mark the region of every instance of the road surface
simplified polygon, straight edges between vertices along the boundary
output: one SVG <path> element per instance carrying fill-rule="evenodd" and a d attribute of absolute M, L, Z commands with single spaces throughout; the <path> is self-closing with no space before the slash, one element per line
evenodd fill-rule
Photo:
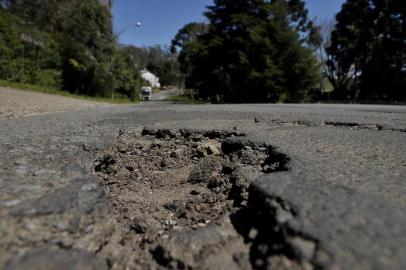
<path fill-rule="evenodd" d="M 0 231 L 1 269 L 89 269 L 157 269 L 162 268 L 185 269 L 406 269 L 406 263 L 406 140 L 406 106 L 348 105 L 276 105 L 268 104 L 246 105 L 181 105 L 152 101 L 136 105 L 91 108 L 83 110 L 0 120 Z"/>
<path fill-rule="evenodd" d="M 172 96 L 174 96 L 178 94 L 179 90 L 177 89 L 171 89 L 169 90 L 162 90 L 157 93 L 153 94 L 151 100 L 154 101 L 163 101 L 167 100 Z"/>

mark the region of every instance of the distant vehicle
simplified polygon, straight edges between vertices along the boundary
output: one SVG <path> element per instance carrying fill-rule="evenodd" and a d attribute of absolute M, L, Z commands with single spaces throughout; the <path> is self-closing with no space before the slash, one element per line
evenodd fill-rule
<path fill-rule="evenodd" d="M 152 90 L 152 88 L 150 87 L 142 87 L 141 92 L 141 98 L 143 101 L 147 101 L 151 100 Z"/>

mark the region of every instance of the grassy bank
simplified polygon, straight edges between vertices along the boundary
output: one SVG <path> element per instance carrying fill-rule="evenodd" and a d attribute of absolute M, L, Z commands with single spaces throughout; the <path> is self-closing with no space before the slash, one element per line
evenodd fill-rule
<path fill-rule="evenodd" d="M 91 101 L 108 103 L 117 104 L 125 104 L 133 102 L 127 98 L 123 96 L 115 96 L 114 99 L 103 97 L 93 97 L 81 95 L 74 94 L 58 89 L 54 88 L 28 84 L 22 83 L 13 82 L 2 80 L 0 80 L 0 87 L 4 87 L 22 90 L 30 91 L 34 92 L 50 94 L 79 99 Z"/>
<path fill-rule="evenodd" d="M 167 99 L 170 101 L 182 103 L 193 104 L 201 104 L 206 103 L 199 100 L 197 100 L 190 96 L 186 95 L 182 95 L 180 96 L 172 96 Z"/>

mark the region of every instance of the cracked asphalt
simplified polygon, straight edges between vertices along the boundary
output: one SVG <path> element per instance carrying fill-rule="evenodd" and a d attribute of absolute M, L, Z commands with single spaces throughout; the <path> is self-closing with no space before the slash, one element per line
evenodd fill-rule
<path fill-rule="evenodd" d="M 0 269 L 69 269 L 119 269 L 124 266 L 113 262 L 126 259 L 129 251 L 123 243 L 130 231 L 117 232 L 119 227 L 103 180 L 93 175 L 95 156 L 116 142 L 122 132 L 141 133 L 144 127 L 177 131 L 182 129 L 201 130 L 226 130 L 246 134 L 244 140 L 271 146 L 289 159 L 286 170 L 263 175 L 250 185 L 248 194 L 246 226 L 250 231 L 238 230 L 250 247 L 250 264 L 229 264 L 241 269 L 406 269 L 406 182 L 406 106 L 351 105 L 275 105 L 271 104 L 245 105 L 183 105 L 164 102 L 146 102 L 138 105 L 90 108 L 83 110 L 6 119 L 0 119 Z M 188 266 L 174 250 L 171 255 L 177 264 L 157 264 L 158 268 L 189 268 L 204 269 L 198 265 Z M 204 237 L 217 234 L 226 243 L 227 238 L 217 226 L 212 232 L 198 233 Z M 230 268 L 217 259 L 212 261 L 211 269 Z M 192 234 L 179 240 L 184 243 L 200 237 Z"/>

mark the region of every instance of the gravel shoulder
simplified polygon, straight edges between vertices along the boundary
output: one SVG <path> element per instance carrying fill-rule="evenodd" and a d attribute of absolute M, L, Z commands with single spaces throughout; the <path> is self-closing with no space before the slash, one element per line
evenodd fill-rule
<path fill-rule="evenodd" d="M 55 95 L 32 92 L 24 90 L 19 90 L 8 88 L 0 88 L 0 118 L 7 118 L 27 116 L 50 113 L 84 109 L 103 106 L 104 107 L 113 105 L 96 102 L 77 99 Z"/>

